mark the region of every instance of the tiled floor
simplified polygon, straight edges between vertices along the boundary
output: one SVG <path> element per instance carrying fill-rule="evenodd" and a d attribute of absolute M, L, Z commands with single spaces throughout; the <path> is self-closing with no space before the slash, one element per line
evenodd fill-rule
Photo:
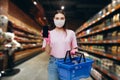
<path fill-rule="evenodd" d="M 2 80 L 48 80 L 47 73 L 47 68 L 49 56 L 47 54 L 43 53 L 41 54 L 40 54 L 37 56 L 31 59 L 30 59 L 27 61 L 17 66 L 16 68 L 19 68 L 21 71 L 17 74 L 13 76 L 9 77 L 3 77 Z M 91 78 L 90 78 L 86 79 L 83 80 L 92 80 Z M 80 79 L 82 80 L 84 79 Z"/>

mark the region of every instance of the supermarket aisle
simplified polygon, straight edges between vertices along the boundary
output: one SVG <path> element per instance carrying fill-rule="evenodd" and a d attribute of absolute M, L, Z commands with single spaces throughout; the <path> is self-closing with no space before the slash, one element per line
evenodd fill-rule
<path fill-rule="evenodd" d="M 37 56 L 27 61 L 22 64 L 20 64 L 20 65 L 15 68 L 17 68 L 21 69 L 20 73 L 17 74 L 13 76 L 9 77 L 3 77 L 2 80 L 48 80 L 47 77 L 47 68 L 48 60 L 49 56 L 47 54 L 43 53 L 41 54 L 40 54 Z M 83 80 L 93 80 L 90 78 L 86 79 L 80 79 Z"/>
<path fill-rule="evenodd" d="M 17 74 L 13 76 L 9 77 L 2 78 L 2 80 L 47 80 L 47 70 L 48 58 L 49 56 L 43 53 L 41 54 L 40 54 L 37 56 L 27 61 L 22 64 L 20 64 L 20 65 L 15 68 L 17 68 L 21 69 L 20 73 Z"/>

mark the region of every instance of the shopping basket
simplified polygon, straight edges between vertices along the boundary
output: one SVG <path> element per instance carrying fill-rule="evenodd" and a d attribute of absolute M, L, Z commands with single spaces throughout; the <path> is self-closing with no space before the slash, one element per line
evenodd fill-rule
<path fill-rule="evenodd" d="M 66 54 L 65 58 L 63 60 L 59 60 L 55 63 L 58 65 L 58 69 L 60 80 L 80 80 L 80 78 L 88 78 L 90 75 L 91 70 L 92 66 L 92 64 L 94 61 L 93 60 L 89 58 L 85 58 L 84 54 L 77 52 L 77 53 L 81 55 L 79 56 L 78 56 L 71 58 L 70 51 L 67 51 Z"/>

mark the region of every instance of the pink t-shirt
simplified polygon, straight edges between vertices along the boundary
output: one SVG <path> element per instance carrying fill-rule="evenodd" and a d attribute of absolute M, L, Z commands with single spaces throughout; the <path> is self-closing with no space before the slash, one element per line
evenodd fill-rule
<path fill-rule="evenodd" d="M 71 30 L 66 29 L 68 30 L 66 30 L 67 34 L 66 36 L 66 33 L 62 32 L 59 32 L 54 29 L 55 30 L 50 31 L 50 42 L 51 50 L 50 55 L 51 55 L 57 58 L 64 58 L 67 50 L 70 50 L 77 47 L 77 43 L 75 33 Z M 45 39 L 43 42 L 43 47 L 45 47 L 46 43 Z"/>

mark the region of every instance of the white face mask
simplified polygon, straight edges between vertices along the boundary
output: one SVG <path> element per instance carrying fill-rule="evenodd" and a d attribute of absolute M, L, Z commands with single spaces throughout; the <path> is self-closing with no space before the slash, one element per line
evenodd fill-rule
<path fill-rule="evenodd" d="M 65 20 L 55 20 L 54 18 L 54 23 L 56 27 L 61 28 L 64 26 L 65 22 Z"/>

